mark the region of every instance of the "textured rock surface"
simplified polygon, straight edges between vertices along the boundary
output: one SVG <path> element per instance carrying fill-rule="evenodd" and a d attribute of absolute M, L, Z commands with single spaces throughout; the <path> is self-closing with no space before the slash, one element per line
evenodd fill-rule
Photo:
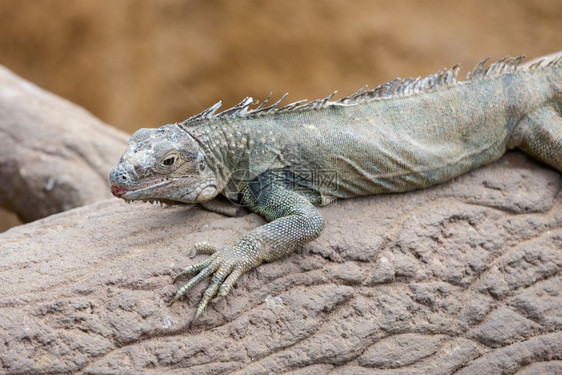
<path fill-rule="evenodd" d="M 85 110 L 22 79 L 0 65 L 0 180 L 0 205 L 17 214 L 22 221 L 30 221 L 72 208 L 105 199 L 110 197 L 108 177 L 110 170 L 119 158 L 127 143 L 128 135 L 106 125 Z"/>
<path fill-rule="evenodd" d="M 222 245 L 264 221 L 255 214 L 232 219 L 189 206 L 162 208 L 145 204 L 126 204 L 114 199 L 59 214 L 1 233 L 2 261 L 0 268 L 0 373 L 61 373 L 82 370 L 84 374 L 143 373 L 212 374 L 235 372 L 247 374 L 289 373 L 294 374 L 498 374 L 556 373 L 562 371 L 562 199 L 560 174 L 514 151 L 490 166 L 425 191 L 340 201 L 322 209 L 328 225 L 321 237 L 287 258 L 260 267 L 243 276 L 229 296 L 212 304 L 193 328 L 188 324 L 205 285 L 197 286 L 182 303 L 166 306 L 178 285 L 172 285 L 172 278 L 182 267 L 205 257 L 187 258 L 192 243 L 206 239 Z"/>

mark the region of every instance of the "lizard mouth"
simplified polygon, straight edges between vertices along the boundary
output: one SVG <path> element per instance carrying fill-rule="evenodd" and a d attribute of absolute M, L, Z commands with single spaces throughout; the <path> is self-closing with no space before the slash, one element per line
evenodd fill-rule
<path fill-rule="evenodd" d="M 131 190 L 125 188 L 121 188 L 117 186 L 113 185 L 112 187 L 111 185 L 111 191 L 114 196 L 119 197 L 120 197 L 129 191 Z"/>
<path fill-rule="evenodd" d="M 131 189 L 129 188 L 123 188 L 116 185 L 111 185 L 111 191 L 113 195 L 119 198 L 128 199 L 142 199 L 142 195 L 152 192 L 152 191 L 161 187 L 167 185 L 173 181 L 170 180 L 163 180 L 154 183 L 150 185 L 138 188 Z"/>

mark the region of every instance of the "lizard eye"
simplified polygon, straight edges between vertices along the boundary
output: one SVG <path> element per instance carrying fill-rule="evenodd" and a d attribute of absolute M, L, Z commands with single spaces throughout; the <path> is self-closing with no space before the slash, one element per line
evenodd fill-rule
<path fill-rule="evenodd" d="M 174 155 L 163 160 L 161 163 L 164 166 L 169 166 L 173 165 L 176 159 Z"/>

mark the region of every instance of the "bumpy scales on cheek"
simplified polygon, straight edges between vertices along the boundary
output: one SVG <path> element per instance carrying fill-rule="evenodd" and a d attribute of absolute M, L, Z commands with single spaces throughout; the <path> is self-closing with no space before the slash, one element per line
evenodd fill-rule
<path fill-rule="evenodd" d="M 195 140 L 186 132 L 176 125 L 166 125 L 157 129 L 141 129 L 133 134 L 130 143 L 119 164 L 111 173 L 112 192 L 117 196 L 126 200 L 139 200 L 193 203 L 211 199 L 218 194 L 217 187 L 217 181 L 214 171 L 206 166 L 205 157 Z"/>

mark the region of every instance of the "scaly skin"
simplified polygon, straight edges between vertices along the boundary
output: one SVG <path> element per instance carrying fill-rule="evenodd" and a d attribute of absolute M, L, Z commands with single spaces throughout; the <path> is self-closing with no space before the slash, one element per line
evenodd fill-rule
<path fill-rule="evenodd" d="M 216 295 L 225 296 L 243 273 L 261 264 L 284 256 L 320 235 L 325 223 L 314 204 L 326 204 L 336 199 L 372 194 L 408 191 L 423 188 L 442 182 L 497 159 L 508 149 L 517 147 L 562 172 L 562 59 L 551 56 L 539 66 L 518 68 L 520 59 L 503 59 L 487 68 L 480 62 L 464 82 L 455 82 L 456 68 L 439 72 L 424 79 L 393 81 L 374 90 L 362 91 L 335 102 L 327 98 L 304 105 L 297 103 L 278 109 L 277 104 L 248 111 L 253 101 L 249 97 L 234 108 L 215 115 L 218 105 L 179 124 L 166 125 L 156 129 L 141 129 L 132 136 L 128 148 L 110 177 L 114 195 L 127 200 L 158 200 L 167 202 L 202 203 L 206 208 L 232 215 L 237 211 L 213 200 L 219 194 L 262 215 L 269 223 L 253 230 L 230 246 L 219 248 L 207 243 L 195 244 L 196 251 L 212 254 L 206 261 L 186 268 L 180 276 L 199 273 L 178 290 L 172 303 L 207 276 L 213 276 L 198 308 L 194 320 L 202 314 L 208 303 Z"/>

